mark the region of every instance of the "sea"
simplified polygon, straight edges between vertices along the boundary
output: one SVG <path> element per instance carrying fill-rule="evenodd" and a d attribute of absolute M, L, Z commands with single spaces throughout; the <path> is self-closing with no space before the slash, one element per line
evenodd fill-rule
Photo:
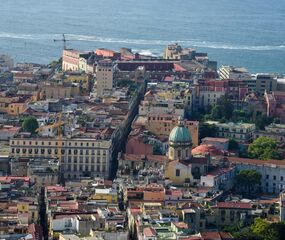
<path fill-rule="evenodd" d="M 118 50 L 122 47 L 132 48 L 136 52 L 152 55 L 161 55 L 166 45 L 172 43 L 178 43 L 185 47 L 191 47 L 200 52 L 207 52 L 210 59 L 218 61 L 218 65 L 233 65 L 239 67 L 245 67 L 253 73 L 264 72 L 285 74 L 285 0 L 156 0 L 0 0 L 0 53 L 10 54 L 18 62 L 36 62 L 46 64 L 60 57 L 63 49 L 63 42 L 53 42 L 54 39 L 61 39 L 63 33 L 66 34 L 68 48 L 83 50 L 94 50 L 98 48 L 107 48 Z"/>

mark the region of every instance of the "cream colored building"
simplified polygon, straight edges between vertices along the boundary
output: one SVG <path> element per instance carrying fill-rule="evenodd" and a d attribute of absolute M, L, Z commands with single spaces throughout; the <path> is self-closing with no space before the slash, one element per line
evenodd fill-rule
<path fill-rule="evenodd" d="M 55 157 L 59 158 L 61 163 L 61 171 L 65 179 L 77 179 L 83 177 L 101 177 L 108 178 L 110 170 L 111 156 L 111 140 L 99 140 L 92 138 L 63 138 L 61 142 L 55 138 L 14 138 L 10 140 L 10 157 L 31 157 L 35 158 L 40 157 L 47 157 L 45 158 Z"/>
<path fill-rule="evenodd" d="M 247 143 L 252 141 L 255 129 L 255 124 L 243 123 L 235 123 L 231 122 L 227 123 L 220 123 L 216 121 L 207 121 L 206 123 L 210 124 L 211 125 L 215 125 L 217 128 L 217 137 L 220 137 L 224 138 L 233 139 L 239 142 L 242 142 Z"/>
<path fill-rule="evenodd" d="M 43 85 L 41 91 L 41 97 L 45 99 L 57 99 L 68 98 L 72 98 L 79 95 L 80 91 L 79 85 L 69 84 L 52 84 L 48 85 Z"/>
<path fill-rule="evenodd" d="M 103 60 L 105 61 L 100 61 L 97 66 L 96 73 L 97 92 L 97 96 L 101 98 L 103 97 L 105 92 L 110 91 L 112 91 L 113 87 L 113 77 L 114 71 L 112 62 L 107 60 Z"/>
<path fill-rule="evenodd" d="M 183 48 L 179 45 L 176 42 L 175 44 L 171 44 L 166 47 L 164 51 L 163 56 L 164 59 L 175 60 L 189 60 L 193 59 L 193 58 L 195 54 L 195 50 L 190 48 Z"/>

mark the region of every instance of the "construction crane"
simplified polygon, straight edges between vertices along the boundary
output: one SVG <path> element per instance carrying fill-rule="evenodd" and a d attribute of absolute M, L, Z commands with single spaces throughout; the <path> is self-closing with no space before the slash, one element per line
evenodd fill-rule
<path fill-rule="evenodd" d="M 63 42 L 63 49 L 66 50 L 67 48 L 67 44 L 66 46 L 67 41 L 71 41 L 67 39 L 66 40 L 65 34 L 62 34 L 62 39 L 54 39 L 54 42 L 59 42 L 59 41 Z"/>

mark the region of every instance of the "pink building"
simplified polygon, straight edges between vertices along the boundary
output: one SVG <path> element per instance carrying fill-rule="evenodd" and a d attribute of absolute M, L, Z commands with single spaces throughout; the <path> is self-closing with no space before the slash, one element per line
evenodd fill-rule
<path fill-rule="evenodd" d="M 271 93 L 272 94 L 265 92 L 264 98 L 265 96 L 265 100 L 267 112 L 267 116 L 271 117 L 275 117 L 280 118 L 281 123 L 285 123 L 285 92 L 275 91 Z"/>
<path fill-rule="evenodd" d="M 151 144 L 145 143 L 145 139 L 143 137 L 137 136 L 131 136 L 128 141 L 127 144 L 126 149 L 126 153 L 129 154 L 145 155 L 149 155 L 153 154 L 153 147 Z"/>

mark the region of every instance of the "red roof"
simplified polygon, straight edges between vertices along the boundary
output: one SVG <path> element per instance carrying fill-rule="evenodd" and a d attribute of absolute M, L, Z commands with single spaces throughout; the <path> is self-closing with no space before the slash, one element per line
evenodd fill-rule
<path fill-rule="evenodd" d="M 46 187 L 48 192 L 57 192 L 68 191 L 62 186 L 48 186 Z"/>
<path fill-rule="evenodd" d="M 214 146 L 212 145 L 202 144 L 196 147 L 197 148 L 192 149 L 192 154 L 204 154 L 209 153 L 211 155 L 220 156 L 224 155 L 223 151 L 222 151 L 218 149 Z"/>
<path fill-rule="evenodd" d="M 182 196 L 183 194 L 181 190 L 179 189 L 171 189 L 166 191 L 166 195 L 177 196 Z"/>
<path fill-rule="evenodd" d="M 177 72 L 186 72 L 187 70 L 181 66 L 176 63 L 174 63 L 174 70 Z"/>
<path fill-rule="evenodd" d="M 216 206 L 218 208 L 227 208 L 242 209 L 252 209 L 252 207 L 250 203 L 236 202 L 218 202 Z"/>
<path fill-rule="evenodd" d="M 0 177 L 0 182 L 10 183 L 14 181 L 21 180 L 27 182 L 31 181 L 30 180 L 30 178 L 28 177 L 22 177 L 10 176 L 6 176 L 4 177 Z"/>
<path fill-rule="evenodd" d="M 222 232 L 217 232 L 211 231 L 213 232 L 202 232 L 201 235 L 203 240 L 223 240 L 234 239 L 230 233 Z"/>
<path fill-rule="evenodd" d="M 236 163 L 234 164 L 240 163 L 244 164 L 261 165 L 266 165 L 270 166 L 275 165 L 281 167 L 281 166 L 284 167 L 285 165 L 285 161 L 279 160 L 262 160 L 254 159 L 244 158 L 232 157 L 228 157 L 228 160 L 232 163 Z"/>
<path fill-rule="evenodd" d="M 145 227 L 143 232 L 145 237 L 155 237 L 156 236 L 156 232 L 153 228 L 149 227 L 146 228 Z"/>

